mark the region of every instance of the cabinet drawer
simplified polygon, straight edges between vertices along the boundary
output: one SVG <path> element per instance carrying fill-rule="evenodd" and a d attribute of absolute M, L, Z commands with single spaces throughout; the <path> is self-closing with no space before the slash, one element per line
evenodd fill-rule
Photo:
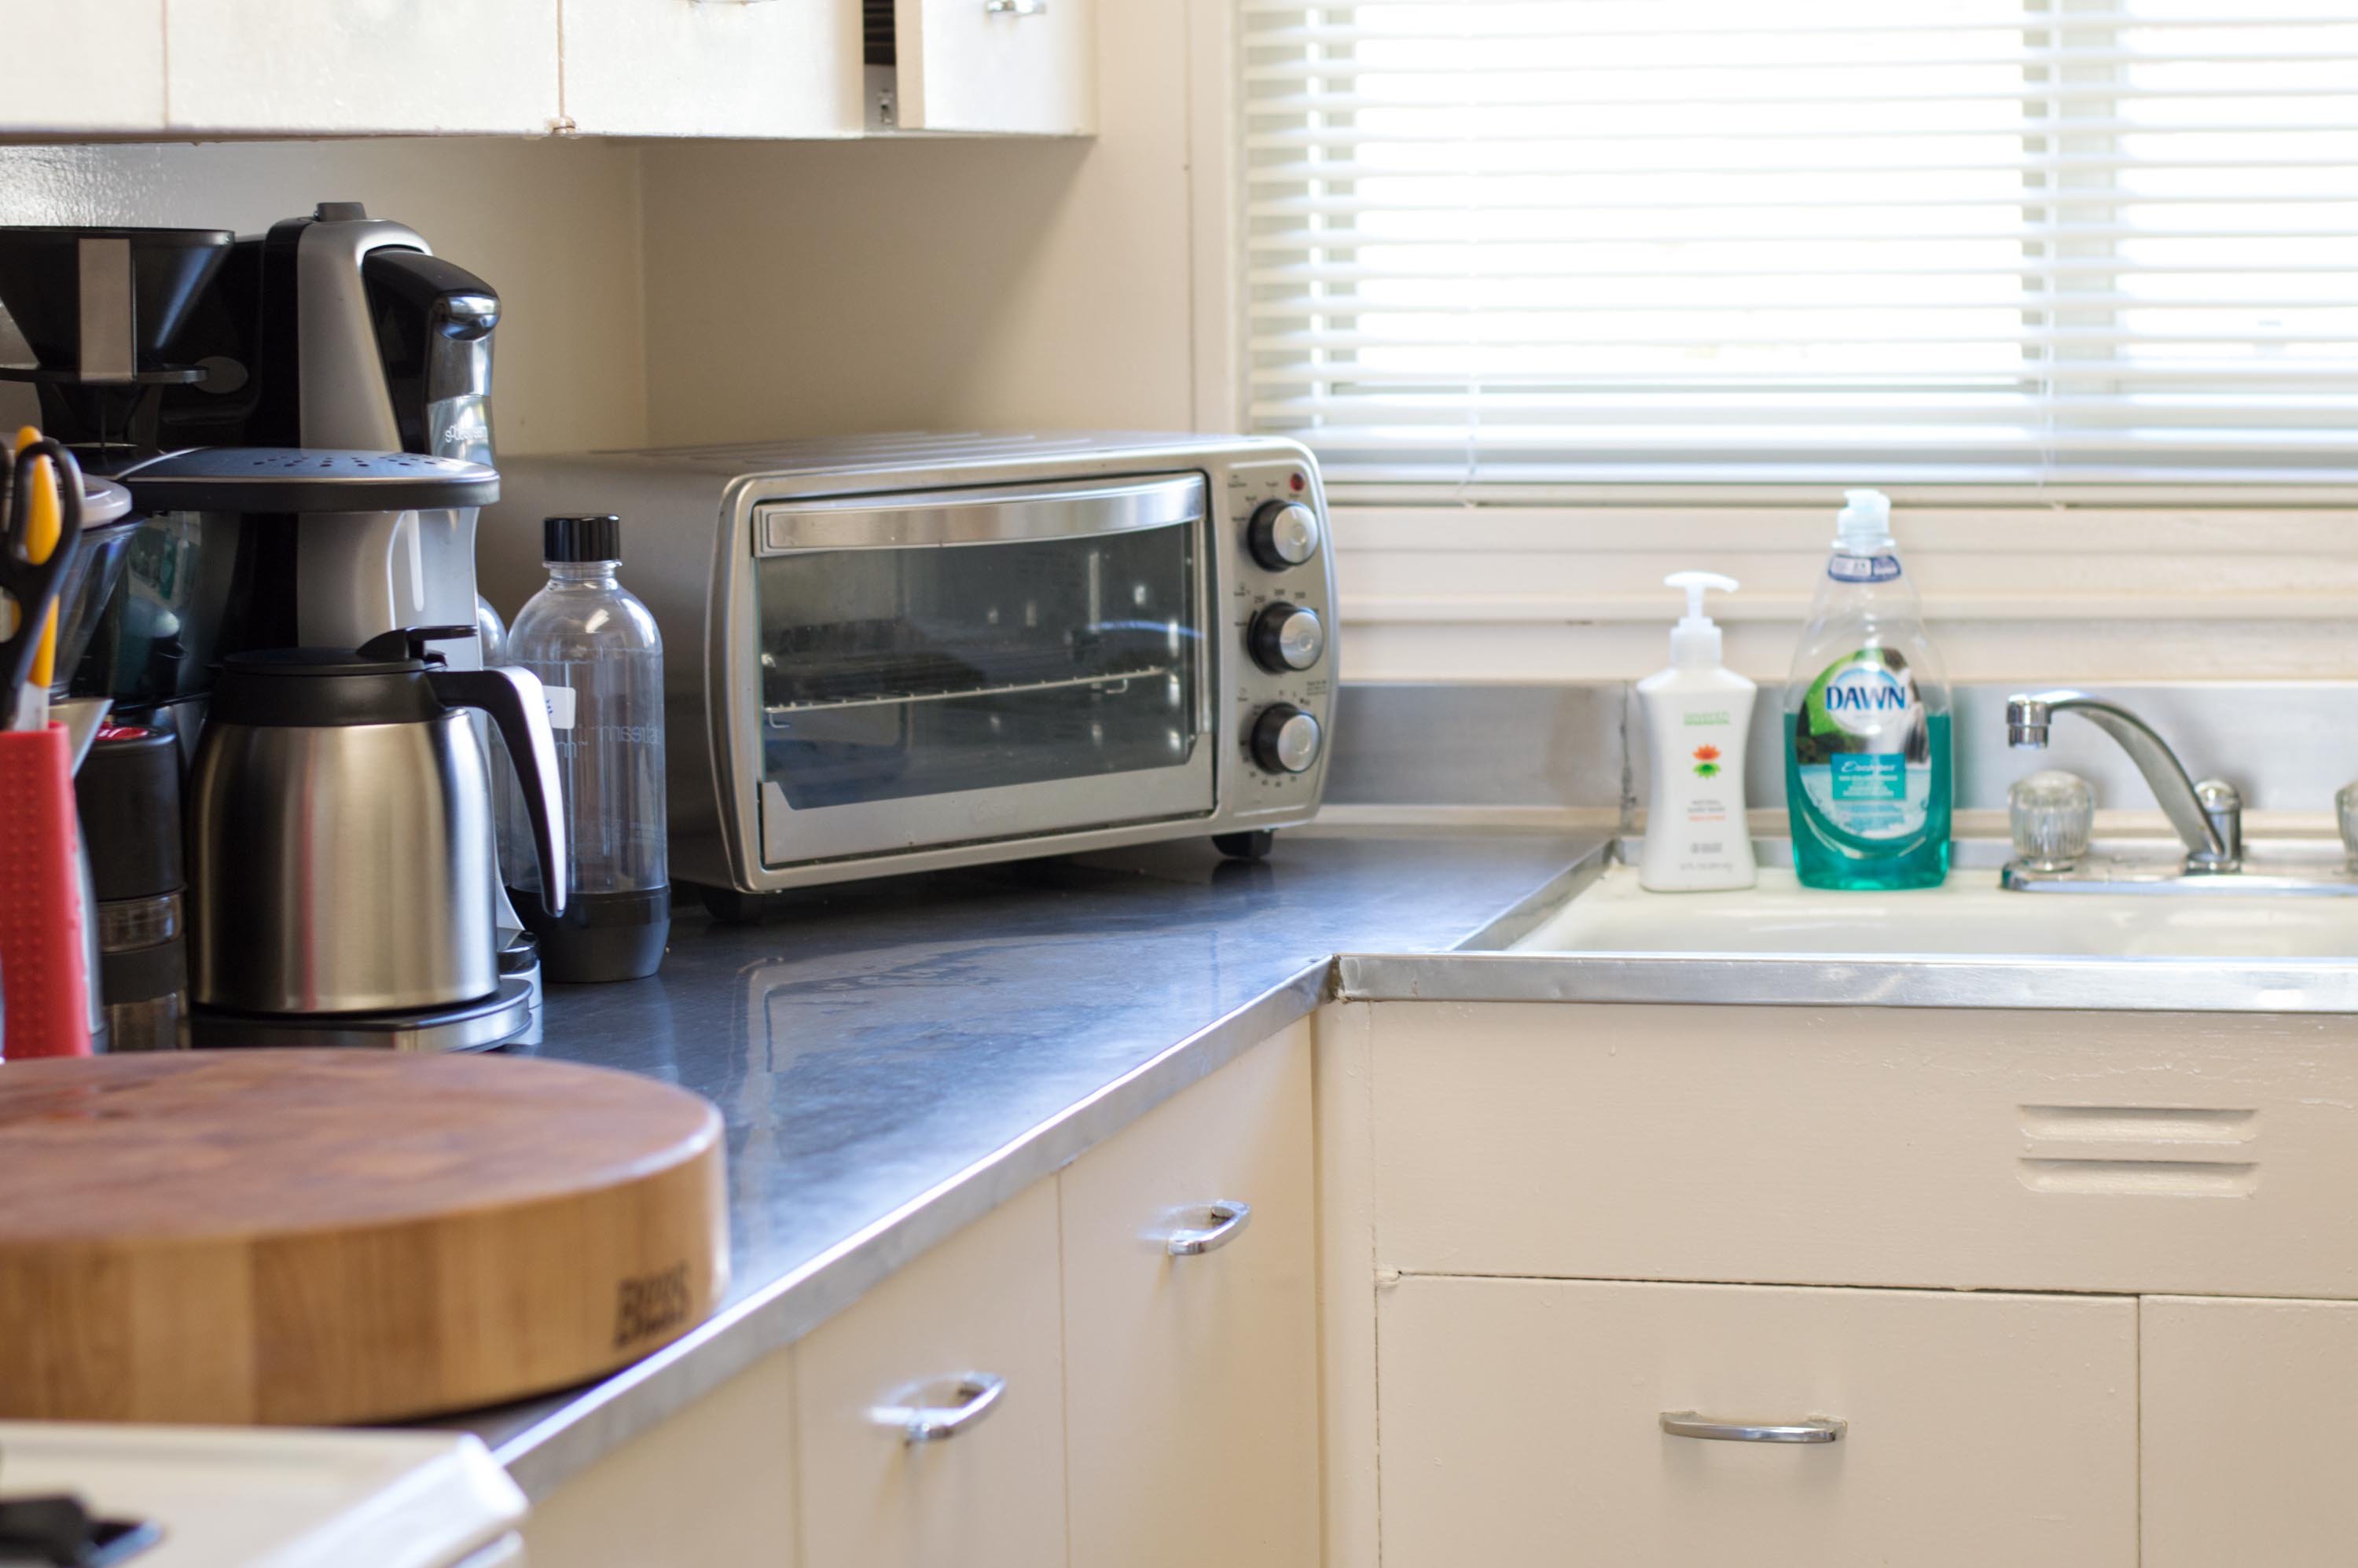
<path fill-rule="evenodd" d="M 563 110 L 581 134 L 741 137 L 851 135 L 860 130 L 859 0 L 797 0 L 794 3 L 748 3 L 744 0 L 563 0 Z"/>
<path fill-rule="evenodd" d="M 557 0 L 165 0 L 170 124 L 173 129 L 294 133 L 546 133 L 558 113 Z"/>
<path fill-rule="evenodd" d="M 1223 1067 L 1078 1161 L 1062 1176 L 1073 1563 L 1076 1568 L 1294 1568 L 1318 1562 L 1317 1360 L 1309 1029 L 1306 1020 Z M 1174 1257 L 1169 1248 L 1177 1227 L 1210 1230 L 1209 1201 L 1247 1205 L 1244 1227 L 1195 1238 L 1207 1251 Z"/>
<path fill-rule="evenodd" d="M 1055 1183 L 1041 1182 L 901 1271 L 794 1347 L 804 1563 L 831 1568 L 1052 1568 L 1065 1562 L 1064 1394 L 1058 1312 L 1059 1241 Z M 1002 1390 L 979 1417 L 933 1441 L 911 1442 L 879 1412 L 923 1404 L 951 1411 L 972 1404 L 954 1386 L 968 1374 L 1001 1380 Z"/>
<path fill-rule="evenodd" d="M 2266 1563 L 2270 1568 L 2344 1568 L 2358 1561 L 2358 1494 L 2354 1494 L 2350 1411 L 2358 1408 L 2358 1303 L 2302 1301 L 2246 1301 L 2160 1297 L 2145 1300 L 2140 1311 L 2141 1402 L 2145 1568 L 2212 1568 L 2229 1563 Z"/>
<path fill-rule="evenodd" d="M 1379 1298 L 1382 1557 L 1387 1568 L 1540 1562 L 1629 1568 L 1741 1562 L 1750 1568 L 1826 1568 L 1907 1563 L 1912 1568 L 2129 1568 L 2136 1562 L 2136 1304 L 2133 1299 L 1412 1277 Z M 1811 1444 L 1699 1440 L 1661 1431 L 1664 1411 L 1773 1423 L 1829 1417 L 1848 1422 L 1839 1442 Z"/>
<path fill-rule="evenodd" d="M 2358 1019 L 2302 1015 L 2201 1016 L 1908 1010 L 1403 1003 L 1372 1008 L 1374 1184 L 1379 1263 L 1410 1272 L 2358 1298 L 2358 1249 L 2349 1246 L 2348 1195 L 2358 1184 Z"/>
<path fill-rule="evenodd" d="M 1090 135 L 1096 128 L 1095 0 L 894 0 L 898 123 L 908 130 Z"/>

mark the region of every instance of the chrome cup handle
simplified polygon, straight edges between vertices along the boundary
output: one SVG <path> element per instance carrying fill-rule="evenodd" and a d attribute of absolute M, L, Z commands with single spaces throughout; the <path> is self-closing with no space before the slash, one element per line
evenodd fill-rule
<path fill-rule="evenodd" d="M 568 881 L 565 809 L 558 788 L 554 735 L 548 720 L 544 684 L 529 671 L 510 665 L 470 671 L 430 670 L 427 676 L 438 697 L 449 706 L 471 708 L 486 713 L 497 726 L 524 793 L 541 873 L 543 907 L 553 916 L 564 914 Z"/>

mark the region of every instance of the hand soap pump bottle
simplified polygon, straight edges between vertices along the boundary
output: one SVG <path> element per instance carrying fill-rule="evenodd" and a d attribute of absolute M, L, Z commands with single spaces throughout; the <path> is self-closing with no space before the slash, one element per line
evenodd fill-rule
<path fill-rule="evenodd" d="M 1671 633 L 1671 665 L 1638 683 L 1650 742 L 1651 782 L 1639 873 L 1641 887 L 1662 892 L 1742 889 L 1756 884 L 1757 865 L 1748 833 L 1743 788 L 1746 742 L 1756 694 L 1756 683 L 1722 667 L 1722 631 L 1703 611 L 1706 589 L 1732 592 L 1739 586 L 1733 579 L 1706 572 L 1679 572 L 1665 579 L 1665 585 L 1686 592 L 1688 611 Z"/>
<path fill-rule="evenodd" d="M 1877 491 L 1848 491 L 1828 568 L 1817 589 L 1782 702 L 1786 784 L 1797 875 L 1806 887 L 1885 891 L 1938 887 L 1949 867 L 1952 806 L 1951 698 L 1939 657 L 1926 633 L 1917 594 L 1901 566 L 1889 528 L 1889 501 Z"/>

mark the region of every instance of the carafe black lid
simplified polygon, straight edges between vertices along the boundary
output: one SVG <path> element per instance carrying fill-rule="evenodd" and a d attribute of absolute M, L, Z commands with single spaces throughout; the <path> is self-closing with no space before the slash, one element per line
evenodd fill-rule
<path fill-rule="evenodd" d="M 208 721 L 265 727 L 309 727 L 431 721 L 449 710 L 424 676 L 445 663 L 425 644 L 474 634 L 471 627 L 438 626 L 406 629 L 383 634 L 354 650 L 331 647 L 297 647 L 241 652 L 225 657 L 211 697 Z"/>
<path fill-rule="evenodd" d="M 498 499 L 500 476 L 489 466 L 408 452 L 378 452 L 327 449 L 222 447 L 192 449 L 168 453 L 116 470 L 111 477 L 127 487 L 137 504 L 145 511 L 200 511 L 285 514 L 321 512 L 352 513 L 458 509 L 481 506 Z"/>

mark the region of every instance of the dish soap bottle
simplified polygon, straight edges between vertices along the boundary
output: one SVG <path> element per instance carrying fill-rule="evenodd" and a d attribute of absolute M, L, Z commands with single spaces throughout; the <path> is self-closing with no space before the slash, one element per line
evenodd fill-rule
<path fill-rule="evenodd" d="M 1825 577 L 1818 587 L 1783 700 L 1787 792 L 1796 871 L 1804 886 L 1832 889 L 1899 890 L 1938 887 L 1949 870 L 1952 807 L 1951 698 L 1940 661 L 1924 630 L 1918 596 L 1903 571 L 1889 529 L 1889 500 L 1877 491 L 1848 491 Z"/>
<path fill-rule="evenodd" d="M 537 940 L 546 978 L 561 982 L 631 979 L 654 974 L 663 957 L 669 925 L 661 635 L 651 611 L 616 579 L 621 555 L 618 516 L 549 517 L 544 523 L 544 557 L 549 582 L 521 609 L 508 635 L 507 660 L 538 676 L 546 690 L 567 828 L 570 882 L 563 915 L 548 915 L 528 835 L 503 834 L 503 869 L 511 900 Z"/>
<path fill-rule="evenodd" d="M 1747 889 L 1757 881 L 1757 864 L 1749 838 L 1743 789 L 1745 746 L 1757 689 L 1755 682 L 1722 667 L 1723 633 L 1703 611 L 1706 589 L 1733 592 L 1739 585 L 1730 578 L 1704 572 L 1679 572 L 1663 580 L 1688 594 L 1687 612 L 1671 633 L 1671 665 L 1637 684 L 1651 744 L 1651 785 L 1639 873 L 1640 886 L 1656 892 Z"/>

